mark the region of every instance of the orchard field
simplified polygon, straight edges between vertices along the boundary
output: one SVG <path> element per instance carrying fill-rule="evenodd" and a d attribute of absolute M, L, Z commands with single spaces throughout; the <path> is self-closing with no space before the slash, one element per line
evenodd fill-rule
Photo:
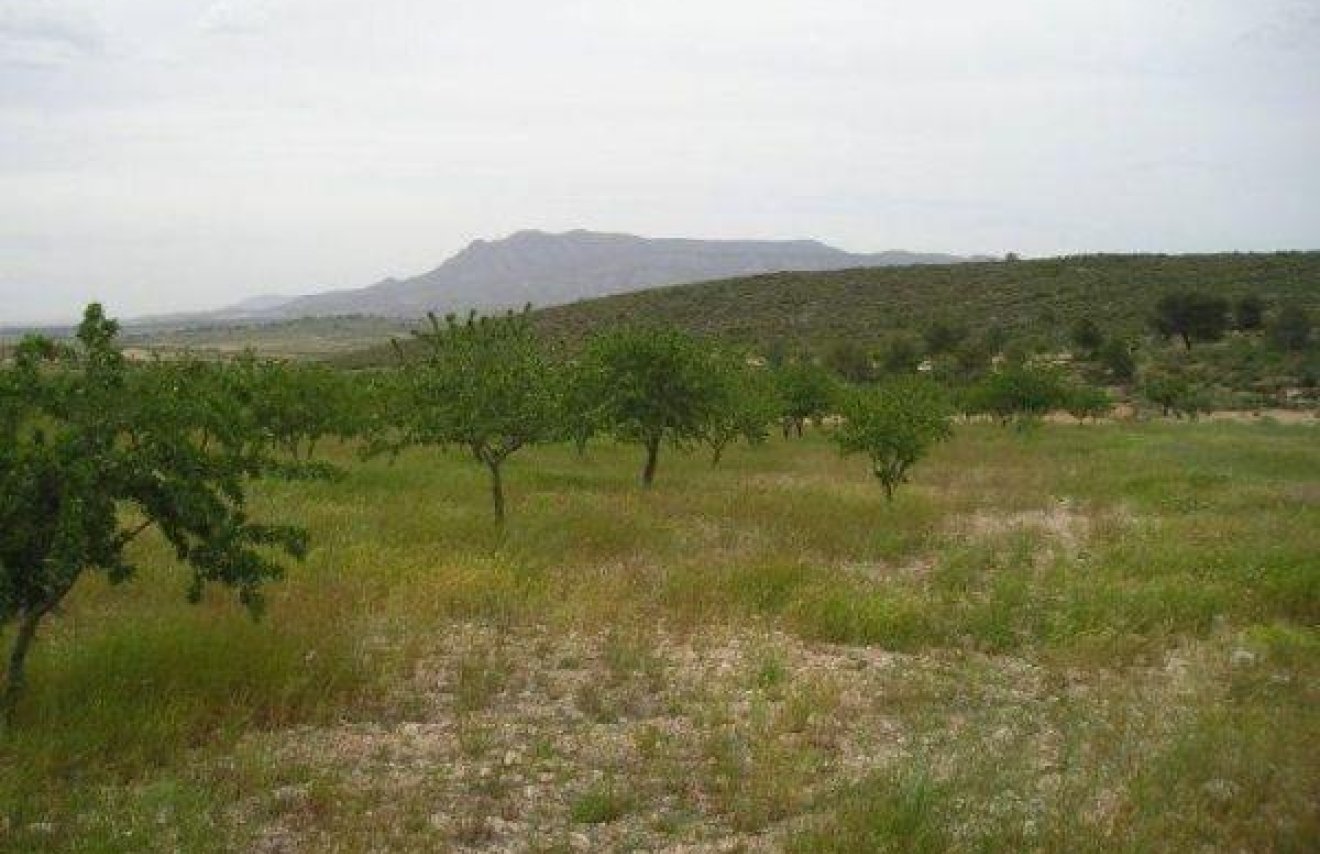
<path fill-rule="evenodd" d="M 355 444 L 326 440 L 317 453 L 342 470 L 340 479 L 252 484 L 252 515 L 307 527 L 311 552 L 265 589 L 265 616 L 252 621 L 222 588 L 189 605 L 172 549 L 152 530 L 129 547 L 142 570 L 121 586 L 88 574 L 44 625 L 31 657 L 28 690 L 0 744 L 0 845 L 9 850 L 145 851 L 618 850 L 635 849 L 853 851 L 1306 851 L 1320 843 L 1320 423 L 1152 421 L 1038 425 L 1027 429 L 963 422 L 917 466 L 891 502 L 859 458 L 841 458 L 824 430 L 729 448 L 716 468 L 707 453 L 662 452 L 654 487 L 639 488 L 642 449 L 604 439 L 529 447 L 503 466 L 509 520 L 493 524 L 487 472 L 464 451 L 420 447 L 362 462 Z"/>

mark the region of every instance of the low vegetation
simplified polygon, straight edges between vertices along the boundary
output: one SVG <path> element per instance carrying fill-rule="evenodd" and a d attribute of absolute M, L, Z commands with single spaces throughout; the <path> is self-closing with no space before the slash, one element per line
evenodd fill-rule
<path fill-rule="evenodd" d="M 26 691 L 0 737 L 0 845 L 9 850 L 434 850 L 436 847 L 607 850 L 669 847 L 817 850 L 1305 850 L 1320 838 L 1320 768 L 1308 747 L 1320 736 L 1320 424 L 1311 416 L 1078 423 L 1045 416 L 1073 405 L 1089 422 L 1105 405 L 1079 377 L 983 332 L 945 336 L 951 347 L 925 369 L 849 381 L 803 354 L 768 359 L 669 328 L 621 327 L 562 357 L 528 335 L 524 317 L 439 324 L 428 359 L 382 373 L 306 372 L 280 362 L 143 362 L 121 360 L 113 344 L 115 327 L 90 311 L 84 339 L 72 351 L 39 339 L 0 371 L 6 643 L 22 643 L 20 590 L 61 593 L 61 608 L 44 610 Z M 491 523 L 491 471 L 472 464 L 475 443 L 525 436 L 498 466 L 518 488 L 504 496 L 507 518 Z M 266 615 L 255 622 L 202 581 L 232 583 L 254 603 L 259 583 L 273 579 L 280 546 L 311 546 L 282 580 L 261 586 Z M 1200 389 L 1182 343 L 1170 345 L 1171 415 Z M 520 432 L 532 394 L 548 394 L 559 413 L 548 431 Z M 333 408 L 262 404 L 302 400 L 308 383 L 323 400 L 345 402 L 326 429 L 321 419 Z M 638 486 L 636 443 L 654 475 L 659 447 L 668 441 L 664 475 Z M 417 418 L 433 441 L 381 439 Z M 77 586 L 47 583 L 36 571 L 78 570 Z M 978 367 L 957 355 L 968 341 L 996 357 Z M 56 482 L 63 490 L 36 501 L 29 485 Z M 191 584 L 178 583 L 180 559 L 198 569 Z M 58 450 L 69 471 L 36 465 Z"/>
<path fill-rule="evenodd" d="M 538 313 L 537 323 L 551 339 L 571 341 L 610 325 L 662 317 L 694 333 L 710 335 L 764 349 L 780 339 L 793 348 L 822 349 L 831 342 L 852 341 L 871 351 L 894 335 L 923 331 L 933 352 L 952 350 L 964 340 L 998 328 L 1013 337 L 1043 337 L 1062 345 L 1075 321 L 1087 317 L 1110 335 L 1133 339 L 1148 332 L 1157 303 L 1168 293 L 1194 292 L 1231 302 L 1250 295 L 1276 307 L 1295 302 L 1311 312 L 1320 310 L 1320 253 L 1212 255 L 1101 255 L 1024 261 L 776 274 L 650 290 L 550 308 Z"/>

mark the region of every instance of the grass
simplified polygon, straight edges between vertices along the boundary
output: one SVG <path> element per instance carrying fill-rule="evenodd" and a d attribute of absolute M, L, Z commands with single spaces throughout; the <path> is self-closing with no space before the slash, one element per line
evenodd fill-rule
<path fill-rule="evenodd" d="M 490 522 L 484 472 L 461 456 L 408 452 L 395 464 L 357 462 L 350 448 L 329 449 L 348 475 L 336 483 L 260 485 L 253 512 L 307 524 L 315 549 L 270 590 L 267 617 L 256 623 L 216 590 L 195 607 L 184 603 L 184 579 L 158 539 L 140 543 L 141 575 L 120 587 L 87 579 L 41 633 L 17 727 L 0 741 L 0 848 L 7 850 L 237 850 L 274 837 L 305 849 L 432 849 L 438 842 L 563 847 L 581 833 L 598 848 L 760 839 L 803 850 L 1309 850 L 1320 836 L 1320 620 L 1320 439 L 1315 425 L 1149 423 L 1042 427 L 1027 437 L 988 425 L 969 425 L 919 467 L 891 505 L 856 461 L 841 460 L 820 437 L 732 450 L 717 470 L 700 455 L 664 454 L 656 488 L 639 491 L 637 449 L 598 443 L 582 458 L 565 446 L 526 451 L 509 462 L 510 521 L 502 531 Z"/>
<path fill-rule="evenodd" d="M 633 806 L 632 798 L 625 792 L 621 790 L 615 781 L 609 780 L 595 786 L 580 795 L 573 801 L 571 815 L 573 822 L 581 824 L 598 824 L 616 821 L 627 813 Z"/>

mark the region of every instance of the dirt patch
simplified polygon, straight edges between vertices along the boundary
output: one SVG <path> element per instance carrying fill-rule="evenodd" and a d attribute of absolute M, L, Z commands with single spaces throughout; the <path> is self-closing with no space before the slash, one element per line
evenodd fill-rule
<path fill-rule="evenodd" d="M 1102 836 L 1114 833 L 1145 752 L 1166 741 L 1184 721 L 1209 672 L 1205 651 L 1180 650 L 1158 665 L 1115 672 L 1042 667 L 1018 658 L 954 652 L 907 655 L 877 649 L 816 644 L 753 625 L 683 634 L 656 629 L 634 634 L 446 624 L 446 648 L 420 662 L 406 689 L 407 720 L 342 723 L 252 736 L 240 748 L 279 769 L 298 769 L 299 776 L 239 803 L 231 820 L 256 831 L 254 849 L 266 852 L 353 851 L 776 851 L 837 802 L 840 789 L 879 774 L 916 769 L 936 780 L 955 780 L 970 793 L 959 808 L 958 834 L 1009 817 L 1024 827 L 1076 810 Z M 1073 746 L 1086 761 L 1064 761 L 1068 738 Z"/>
<path fill-rule="evenodd" d="M 247 746 L 281 767 L 297 767 L 352 802 L 352 827 L 413 828 L 402 836 L 371 835 L 365 847 L 423 850 L 441 841 L 460 850 L 776 850 L 796 818 L 828 791 L 881 767 L 904 750 L 907 736 L 886 705 L 903 702 L 912 689 L 902 675 L 911 660 L 879 650 L 808 645 L 779 632 L 761 631 L 693 636 L 566 633 L 535 629 L 509 634 L 479 625 L 462 625 L 447 631 L 450 649 L 421 663 L 412 682 L 414 715 L 398 724 L 366 722 L 297 730 L 255 738 Z M 355 831 L 336 822 L 306 821 L 307 785 L 255 797 L 242 812 L 271 816 L 258 835 L 259 850 L 310 851 L 344 846 Z"/>

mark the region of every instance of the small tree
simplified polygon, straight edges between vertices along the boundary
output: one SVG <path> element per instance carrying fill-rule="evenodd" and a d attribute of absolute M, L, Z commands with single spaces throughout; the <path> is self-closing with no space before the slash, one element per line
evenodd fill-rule
<path fill-rule="evenodd" d="M 1180 419 L 1185 416 L 1195 420 L 1201 412 L 1209 411 L 1213 406 L 1208 393 L 1205 389 L 1193 383 L 1181 373 L 1176 372 L 1155 372 L 1145 378 L 1140 390 L 1141 397 L 1160 408 L 1162 414 L 1167 417 L 1171 415 Z"/>
<path fill-rule="evenodd" d="M 353 431 L 349 382 L 345 374 L 325 365 L 258 360 L 249 353 L 246 364 L 239 366 L 240 381 L 253 382 L 252 394 L 255 401 L 254 414 L 269 439 L 295 459 L 311 460 L 319 442 L 328 437 L 350 435 Z"/>
<path fill-rule="evenodd" d="M 842 407 L 844 422 L 832 436 L 844 455 L 862 453 L 869 457 L 873 473 L 884 489 L 887 500 L 892 500 L 898 485 L 907 481 L 910 468 L 925 455 L 933 444 L 951 437 L 950 404 L 940 388 L 924 378 L 905 377 L 888 380 L 871 389 L 854 390 L 845 396 Z"/>
<path fill-rule="evenodd" d="M 779 414 L 782 408 L 772 376 L 763 368 L 748 364 L 747 359 L 736 353 L 714 353 L 712 361 L 719 385 L 719 400 L 713 407 L 704 430 L 703 440 L 712 449 L 712 465 L 718 465 L 724 450 L 730 443 L 740 438 L 752 446 L 764 442 L 768 435 L 768 426 Z"/>
<path fill-rule="evenodd" d="M 967 331 L 964 327 L 955 325 L 945 321 L 939 320 L 931 323 L 923 330 L 922 335 L 927 353 L 933 356 L 953 351 L 967 336 Z"/>
<path fill-rule="evenodd" d="M 710 349 L 704 343 L 672 327 L 624 327 L 597 335 L 589 342 L 584 360 L 590 397 L 596 401 L 601 420 L 621 441 L 641 443 L 647 452 L 641 480 L 644 487 L 650 487 L 654 481 L 661 444 L 667 440 L 677 446 L 702 439 L 721 400 L 720 383 L 711 362 Z"/>
<path fill-rule="evenodd" d="M 1237 300 L 1234 306 L 1234 318 L 1236 328 L 1241 331 L 1256 331 L 1262 329 L 1264 325 L 1264 314 L 1266 307 L 1265 301 L 1259 296 L 1255 294 L 1247 294 Z"/>
<path fill-rule="evenodd" d="M 301 558 L 306 549 L 306 534 L 298 528 L 260 524 L 249 520 L 244 500 L 246 479 L 267 473 L 296 474 L 311 471 L 272 459 L 238 427 L 203 445 L 202 427 L 215 423 L 215 401 L 176 389 L 167 393 L 154 364 L 132 369 L 116 345 L 118 327 L 95 303 L 87 308 L 74 345 L 61 346 L 37 337 L 24 340 L 13 365 L 0 370 L 0 626 L 16 622 L 0 709 L 9 721 L 24 687 L 27 659 L 42 620 L 58 607 L 86 571 L 101 571 L 117 584 L 135 572 L 125 552 L 128 544 L 154 525 L 193 572 L 188 597 L 197 601 L 207 583 L 217 582 L 237 589 L 240 601 L 255 615 L 261 606 L 260 586 L 283 573 L 270 548 Z"/>
<path fill-rule="evenodd" d="M 1159 300 L 1151 320 L 1153 326 L 1159 334 L 1165 338 L 1176 336 L 1182 340 L 1186 349 L 1191 351 L 1193 341 L 1214 341 L 1223 337 L 1228 325 L 1229 306 L 1226 299 L 1189 291 L 1167 294 Z"/>
<path fill-rule="evenodd" d="M 1112 380 L 1118 383 L 1127 383 L 1132 381 L 1136 374 L 1136 362 L 1128 344 L 1118 338 L 1111 338 L 1102 345 L 1097 354 L 1097 359 Z"/>
<path fill-rule="evenodd" d="M 1007 367 L 990 375 L 975 386 L 970 395 L 971 407 L 976 411 L 990 414 L 1006 424 L 1016 419 L 1020 423 L 1028 423 L 1067 403 L 1067 390 L 1057 370 L 1027 365 L 1016 365 Z"/>
<path fill-rule="evenodd" d="M 1096 323 L 1088 317 L 1084 317 L 1075 322 L 1070 331 L 1071 340 L 1079 353 L 1089 357 L 1097 352 L 1105 342 L 1104 335 Z"/>
<path fill-rule="evenodd" d="M 423 348 L 420 360 L 403 362 L 407 405 L 400 410 L 400 420 L 374 443 L 374 450 L 393 450 L 412 445 L 443 446 L 453 444 L 462 447 L 489 470 L 492 502 L 496 522 L 503 523 L 506 515 L 501 468 L 510 455 L 529 445 L 553 438 L 558 427 L 559 406 L 557 381 L 525 312 L 497 317 L 477 317 L 474 312 L 463 323 L 449 315 L 443 324 L 431 313 L 429 330 L 413 333 Z"/>
<path fill-rule="evenodd" d="M 829 411 L 833 404 L 836 393 L 836 382 L 829 372 L 807 360 L 800 360 L 783 366 L 775 375 L 779 398 L 782 404 L 783 430 L 786 439 L 794 430 L 798 437 L 802 437 L 805 420 L 818 419 Z"/>
<path fill-rule="evenodd" d="M 991 368 L 994 361 L 995 353 L 989 342 L 979 337 L 964 339 L 952 352 L 952 374 L 958 380 L 964 382 L 970 381 L 982 376 Z"/>
<path fill-rule="evenodd" d="M 875 377 L 875 372 L 870 355 L 862 345 L 850 340 L 840 340 L 835 342 L 826 350 L 824 362 L 827 367 L 844 380 L 853 383 L 863 383 L 872 381 Z"/>
<path fill-rule="evenodd" d="M 1295 303 L 1288 303 L 1281 307 L 1270 328 L 1270 338 L 1276 347 L 1283 350 L 1297 352 L 1305 350 L 1310 342 L 1313 330 L 1311 318 L 1303 307 Z"/>
<path fill-rule="evenodd" d="M 1080 422 L 1085 422 L 1086 418 L 1098 419 L 1108 414 L 1113 409 L 1113 402 L 1109 394 L 1105 389 L 1089 385 L 1076 385 L 1067 389 L 1065 393 L 1065 409 Z"/>
<path fill-rule="evenodd" d="M 564 365 L 560 373 L 562 418 L 561 423 L 562 438 L 572 442 L 579 456 L 585 455 L 588 442 L 605 426 L 596 391 L 593 386 L 593 366 L 581 361 L 571 361 Z"/>
<path fill-rule="evenodd" d="M 882 363 L 885 372 L 889 374 L 910 374 L 915 372 L 921 361 L 922 355 L 919 345 L 911 336 L 900 334 L 889 341 L 883 352 Z"/>
<path fill-rule="evenodd" d="M 781 337 L 773 337 L 765 348 L 764 360 L 766 364 L 772 368 L 777 369 L 782 366 L 788 361 L 789 351 L 789 347 L 787 341 Z"/>

